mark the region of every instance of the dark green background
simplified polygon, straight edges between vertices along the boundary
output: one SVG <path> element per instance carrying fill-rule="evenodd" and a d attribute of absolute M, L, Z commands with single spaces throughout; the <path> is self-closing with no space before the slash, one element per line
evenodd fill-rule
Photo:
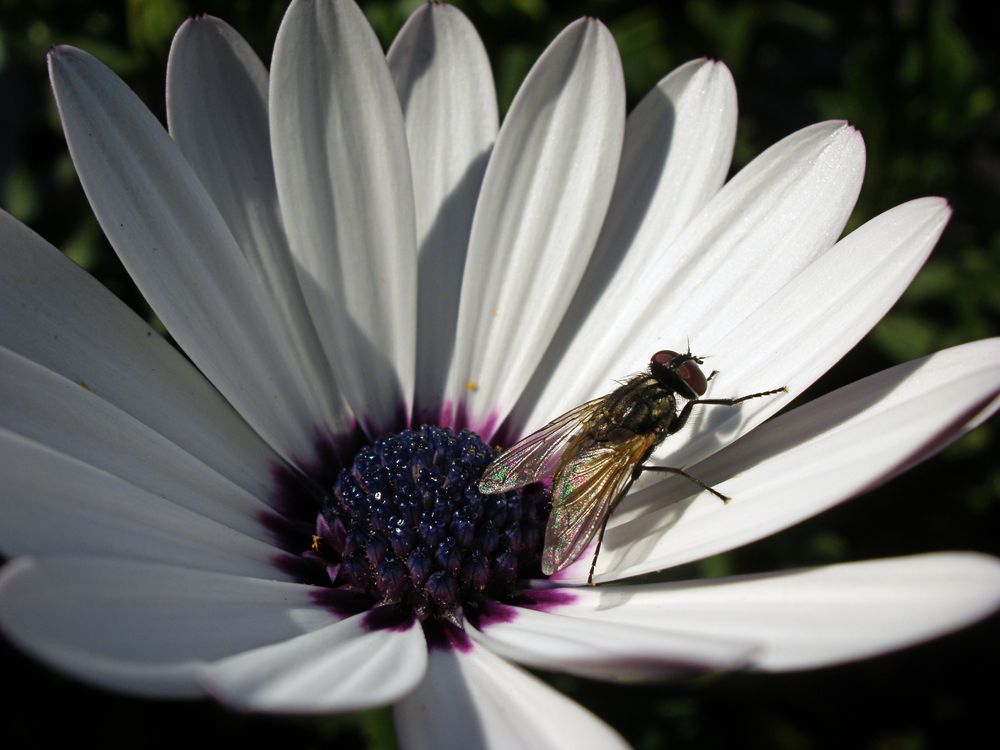
<path fill-rule="evenodd" d="M 599 17 L 611 28 L 621 48 L 631 105 L 672 68 L 696 56 L 721 58 L 736 76 L 740 114 L 734 171 L 782 136 L 821 119 L 846 118 L 858 126 L 866 139 L 869 169 L 849 230 L 898 203 L 924 195 L 945 195 L 956 209 L 953 220 L 929 263 L 897 306 L 866 340 L 805 395 L 807 399 L 895 363 L 995 333 L 1000 309 L 1000 142 L 996 34 L 987 3 L 880 2 L 854 5 L 794 2 L 585 2 L 562 4 L 524 0 L 459 4 L 477 26 L 491 56 L 503 112 L 536 56 L 566 24 L 583 14 Z M 997 618 L 964 632 L 899 654 L 821 671 L 784 675 L 729 675 L 694 682 L 648 686 L 616 686 L 553 675 L 544 677 L 610 722 L 638 748 L 872 748 L 881 750 L 971 746 L 980 735 L 995 736 L 998 625 Z M 44 53 L 54 43 L 71 43 L 94 53 L 117 71 L 162 119 L 166 54 L 173 31 L 188 14 L 208 11 L 240 29 L 266 62 L 285 3 L 170 0 L 0 2 L 0 204 L 62 249 L 145 316 L 149 312 L 108 247 L 86 203 L 67 153 L 45 76 Z M 925 464 L 875 492 L 766 541 L 671 574 L 693 576 L 758 571 L 937 550 L 964 549 L 997 551 L 1000 482 L 994 421 Z M 0 743 L 9 748 L 63 741 L 109 748 L 182 746 L 195 739 L 218 746 L 333 747 L 393 747 L 388 710 L 318 721 L 266 719 L 233 715 L 211 704 L 141 701 L 92 690 L 58 676 L 4 646 Z M 386 46 L 416 2 L 363 2 L 366 13 Z"/>

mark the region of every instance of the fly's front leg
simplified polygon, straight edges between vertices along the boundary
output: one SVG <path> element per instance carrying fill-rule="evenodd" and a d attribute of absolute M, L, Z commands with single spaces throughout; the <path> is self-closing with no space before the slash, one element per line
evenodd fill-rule
<path fill-rule="evenodd" d="M 750 399 L 783 393 L 787 393 L 787 387 L 782 387 L 777 389 L 751 394 L 733 399 L 695 399 L 687 402 L 678 415 L 671 423 L 666 434 L 671 435 L 679 431 L 686 424 L 694 406 L 699 404 L 710 405 L 721 405 L 734 406 Z"/>

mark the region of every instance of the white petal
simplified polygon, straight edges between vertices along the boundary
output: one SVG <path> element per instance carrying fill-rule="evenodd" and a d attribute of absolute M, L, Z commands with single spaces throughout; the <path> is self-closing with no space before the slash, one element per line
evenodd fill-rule
<path fill-rule="evenodd" d="M 626 623 L 713 638 L 740 640 L 757 644 L 754 666 L 769 671 L 810 669 L 867 657 L 908 646 L 956 630 L 989 615 L 1000 606 L 1000 560 L 972 553 L 937 553 L 751 576 L 640 586 L 602 587 L 581 592 L 579 604 L 570 606 L 567 612 L 603 622 Z"/>
<path fill-rule="evenodd" d="M 458 332 L 448 394 L 456 410 L 466 403 L 470 424 L 489 436 L 485 423 L 495 423 L 506 415 L 530 377 L 568 305 L 592 251 L 609 202 L 618 167 L 624 126 L 624 89 L 620 60 L 612 35 L 599 21 L 583 19 L 571 25 L 552 43 L 532 69 L 514 101 L 499 133 L 486 173 L 475 216 L 462 289 Z"/>
<path fill-rule="evenodd" d="M 4 478 L 4 490 L 0 495 L 3 522 L 0 526 L 0 547 L 7 556 L 30 554 L 101 555 L 168 563 L 201 569 L 279 579 L 288 578 L 274 563 L 286 560 L 282 551 L 258 539 L 266 534 L 249 516 L 230 526 L 211 519 L 227 509 L 200 513 L 185 508 L 183 502 L 171 503 L 160 495 L 18 435 L 0 427 L 0 469 Z"/>
<path fill-rule="evenodd" d="M 626 125 L 622 158 L 614 193 L 601 234 L 594 260 L 602 259 L 604 255 L 629 249 L 628 264 L 638 258 L 649 258 L 656 250 L 668 245 L 717 192 L 724 182 L 730 167 L 736 132 L 737 106 L 735 83 L 727 67 L 721 62 L 695 60 L 680 67 L 660 81 L 629 115 Z"/>
<path fill-rule="evenodd" d="M 48 558 L 44 559 L 21 558 L 6 565 L 0 573 L 0 628 L 16 645 L 58 669 L 90 683 L 129 692 L 166 697 L 192 697 L 202 694 L 195 681 L 201 666 L 210 661 L 322 628 L 336 617 L 312 601 L 313 587 L 111 559 Z"/>
<path fill-rule="evenodd" d="M 270 119 L 272 147 L 281 209 L 303 291 L 327 355 L 348 402 L 365 428 L 375 433 L 397 425 L 412 404 L 416 330 L 416 270 L 415 225 L 410 166 L 401 111 L 383 53 L 363 14 L 351 1 L 335 0 L 328 2 L 293 2 L 284 18 L 276 40 L 270 82 Z"/>
<path fill-rule="evenodd" d="M 594 252 L 580 286 L 528 388 L 521 397 L 513 421 L 521 424 L 537 403 L 551 381 L 555 367 L 563 374 L 573 374 L 593 358 L 592 344 L 606 335 L 608 317 L 617 315 L 623 299 L 630 298 L 636 278 L 651 271 L 662 273 L 669 268 L 672 243 L 692 218 L 717 193 L 729 170 L 736 130 L 737 108 L 735 84 L 726 66 L 718 62 L 695 60 L 678 68 L 659 83 L 627 117 L 622 158 L 612 200 Z"/>
<path fill-rule="evenodd" d="M 479 646 L 473 645 L 468 651 L 431 649 L 425 682 L 395 706 L 394 713 L 400 745 L 405 750 L 473 750 L 491 748 L 538 750 L 572 747 L 594 749 L 627 747 L 623 739 L 609 727 L 587 711 L 533 677 Z"/>
<path fill-rule="evenodd" d="M 508 607 L 504 617 L 491 618 L 480 630 L 471 630 L 471 635 L 478 642 L 495 653 L 533 668 L 571 673 L 590 678 L 626 681 L 684 676 L 701 672 L 741 668 L 750 662 L 755 645 L 746 639 L 706 636 L 690 632 L 672 632 L 666 627 L 654 627 L 652 623 L 637 625 L 588 620 L 577 616 L 567 616 L 560 610 L 552 614 L 522 607 Z"/>
<path fill-rule="evenodd" d="M 949 349 L 884 371 L 826 395 L 762 425 L 745 438 L 689 469 L 691 473 L 734 499 L 725 505 L 678 476 L 632 494 L 609 524 L 598 566 L 600 579 L 619 578 L 676 565 L 740 546 L 788 527 L 884 481 L 939 450 L 1000 408 L 1000 339 L 989 339 Z"/>
<path fill-rule="evenodd" d="M 706 406 L 688 425 L 657 450 L 653 461 L 667 465 L 686 466 L 717 450 L 721 442 L 729 442 L 746 433 L 806 389 L 867 334 L 900 297 L 924 263 L 942 233 L 951 213 L 944 199 L 924 197 L 886 211 L 850 234 L 795 278 L 721 340 L 705 344 L 714 355 L 710 363 L 720 371 L 709 394 L 713 398 L 734 397 L 787 385 L 788 395 L 749 400 L 738 409 Z"/>
<path fill-rule="evenodd" d="M 152 430 L 255 497 L 264 497 L 272 485 L 270 471 L 281 462 L 182 355 L 104 288 L 51 245 L 0 210 L 0 344 L 78 386 Z"/>
<path fill-rule="evenodd" d="M 341 435 L 349 429 L 348 417 L 302 295 L 282 224 L 271 157 L 268 115 L 268 76 L 265 68 L 245 40 L 222 20 L 200 15 L 185 22 L 178 31 L 171 46 L 167 72 L 167 116 L 172 136 L 211 196 L 280 319 L 281 336 L 288 340 L 298 370 L 304 375 L 317 421 L 321 421 L 328 435 Z"/>
<path fill-rule="evenodd" d="M 166 132 L 123 82 L 97 60 L 78 50 L 58 46 L 49 53 L 50 73 L 70 151 L 87 196 L 106 235 L 147 300 L 186 353 L 262 437 L 286 458 L 311 459 L 314 417 L 303 395 L 306 388 L 289 364 L 286 347 L 274 323 L 275 317 L 248 265 L 206 191 Z"/>
<path fill-rule="evenodd" d="M 21 436 L 121 479 L 135 487 L 161 497 L 165 503 L 173 503 L 264 539 L 265 532 L 254 519 L 255 515 L 268 510 L 264 502 L 236 486 L 151 429 L 79 384 L 64 378 L 0 346 L 0 428 L 12 435 Z"/>
<path fill-rule="evenodd" d="M 684 352 L 689 340 L 696 353 L 716 354 L 712 346 L 831 246 L 842 231 L 861 187 L 865 150 L 859 133 L 846 124 L 834 122 L 818 124 L 793 134 L 761 154 L 730 181 L 688 225 L 654 267 L 644 269 L 618 301 L 617 311 L 606 316 L 600 331 L 590 340 L 577 339 L 566 360 L 570 365 L 558 367 L 526 425 L 531 428 L 584 401 L 608 391 L 614 380 L 647 367 L 651 353 L 664 348 Z"/>
<path fill-rule="evenodd" d="M 462 278 L 473 214 L 489 155 L 499 124 L 493 79 L 485 49 L 473 26 L 457 8 L 441 4 L 425 4 L 413 13 L 396 38 L 386 57 L 404 113 L 413 177 L 419 259 L 415 403 L 418 413 L 428 420 L 437 420 L 454 341 Z"/>
<path fill-rule="evenodd" d="M 247 711 L 306 713 L 359 710 L 394 702 L 412 690 L 423 678 L 427 665 L 427 648 L 420 625 L 415 621 L 405 628 L 371 630 L 364 624 L 367 614 L 363 613 L 296 638 L 242 653 L 206 667 L 201 673 L 200 682 L 211 695 L 229 707 Z"/>

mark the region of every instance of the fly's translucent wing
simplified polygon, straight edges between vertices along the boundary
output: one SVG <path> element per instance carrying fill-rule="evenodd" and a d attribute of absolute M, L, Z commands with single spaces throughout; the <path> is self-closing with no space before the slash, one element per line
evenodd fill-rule
<path fill-rule="evenodd" d="M 508 491 L 554 475 L 567 445 L 591 420 L 605 398 L 601 397 L 585 403 L 562 415 L 520 441 L 497 457 L 484 471 L 479 483 L 479 491 L 485 494 L 493 494 Z"/>
<path fill-rule="evenodd" d="M 655 434 L 639 435 L 615 444 L 598 444 L 576 451 L 571 447 L 573 453 L 559 470 L 552 491 L 552 509 L 547 525 L 542 560 L 542 573 L 549 575 L 561 570 L 577 559 L 598 530 L 618 500 L 631 484 L 634 470 L 656 439 Z"/>

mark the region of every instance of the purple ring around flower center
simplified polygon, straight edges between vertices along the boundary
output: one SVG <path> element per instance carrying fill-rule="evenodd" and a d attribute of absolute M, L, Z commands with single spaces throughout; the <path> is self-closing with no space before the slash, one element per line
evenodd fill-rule
<path fill-rule="evenodd" d="M 275 471 L 275 507 L 285 511 L 262 518 L 285 553 L 275 556 L 275 565 L 298 580 L 317 587 L 314 600 L 338 618 L 366 612 L 364 624 L 371 629 L 406 628 L 420 620 L 431 646 L 469 647 L 468 637 L 460 625 L 467 618 L 478 627 L 513 618 L 517 605 L 543 609 L 564 604 L 569 594 L 556 598 L 528 587 L 528 580 L 540 578 L 540 556 L 549 507 L 548 492 L 540 485 L 488 496 L 478 491 L 478 479 L 497 453 L 474 433 L 426 425 L 383 436 L 355 450 L 350 466 L 342 467 L 340 461 L 358 440 L 325 441 L 318 453 L 325 460 L 306 476 L 285 466 Z"/>

